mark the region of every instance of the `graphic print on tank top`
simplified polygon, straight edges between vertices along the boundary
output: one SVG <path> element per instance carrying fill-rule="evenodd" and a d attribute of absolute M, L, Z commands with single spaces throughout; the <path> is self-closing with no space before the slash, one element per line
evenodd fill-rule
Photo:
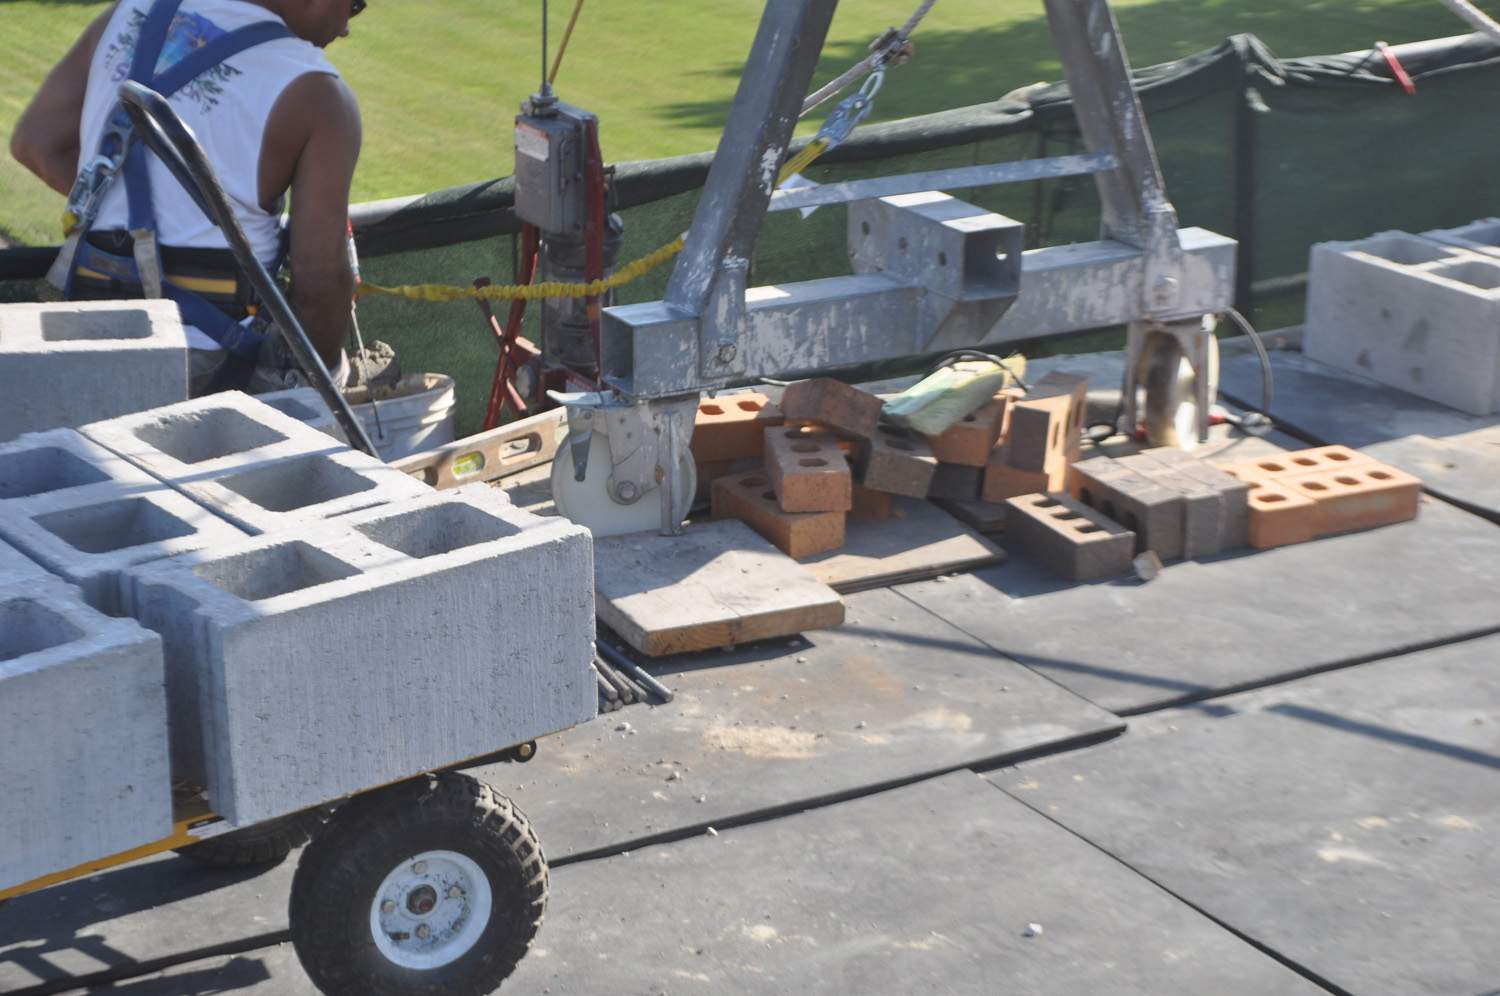
<path fill-rule="evenodd" d="M 203 47 L 227 32 L 209 19 L 199 14 L 178 12 L 174 17 L 169 28 L 166 42 L 153 73 L 159 75 L 193 51 Z M 118 84 L 127 80 L 141 29 L 146 20 L 146 12 L 138 9 L 130 12 L 129 22 L 109 44 L 105 54 L 105 64 L 110 67 L 111 79 Z M 225 83 L 243 73 L 229 62 L 223 62 L 201 74 L 179 91 L 180 95 L 196 104 L 206 112 L 217 106 Z"/>

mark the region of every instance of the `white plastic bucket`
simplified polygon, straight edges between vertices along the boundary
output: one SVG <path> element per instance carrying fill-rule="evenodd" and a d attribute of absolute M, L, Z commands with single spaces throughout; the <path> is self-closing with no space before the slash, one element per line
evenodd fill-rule
<path fill-rule="evenodd" d="M 456 426 L 456 393 L 453 378 L 443 374 L 420 373 L 403 376 L 393 390 L 382 389 L 373 404 L 368 401 L 368 389 L 359 388 L 346 392 L 346 398 L 377 448 L 381 458 L 388 462 L 454 441 Z"/>

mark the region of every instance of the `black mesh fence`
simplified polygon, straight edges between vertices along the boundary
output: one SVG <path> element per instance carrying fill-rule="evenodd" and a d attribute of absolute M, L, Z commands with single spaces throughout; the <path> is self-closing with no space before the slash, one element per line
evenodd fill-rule
<path fill-rule="evenodd" d="M 1250 35 L 1237 36 L 1207 52 L 1135 73 L 1168 186 L 1182 223 L 1211 229 L 1239 239 L 1237 305 L 1264 328 L 1299 322 L 1308 246 L 1392 228 L 1416 231 L 1452 226 L 1500 212 L 1500 47 L 1476 35 L 1400 47 L 1401 60 L 1417 85 L 1413 96 L 1396 84 L 1382 56 L 1373 52 L 1279 61 Z M 1049 85 L 984 104 L 863 128 L 847 143 L 819 160 L 806 174 L 819 183 L 1082 151 L 1065 85 Z M 512 282 L 517 226 L 508 178 L 355 209 L 356 227 L 366 278 L 382 284 Z M 407 368 L 453 373 L 459 382 L 460 432 L 478 429 L 495 359 L 495 343 L 474 303 L 422 304 L 366 297 L 358 310 L 364 335 L 392 342 Z M 619 165 L 615 192 L 627 227 L 622 262 L 648 253 L 687 229 L 710 159 L 709 154 Z M 1091 178 L 1079 177 L 951 193 L 1026 223 L 1029 247 L 1096 239 L 1099 207 Z M 848 273 L 844 209 L 835 206 L 802 219 L 796 211 L 772 214 L 761 231 L 751 276 L 757 285 Z M 50 253 L 36 249 L 0 252 L 0 301 L 31 299 Z M 659 298 L 670 272 L 669 265 L 617 291 L 620 304 Z"/>

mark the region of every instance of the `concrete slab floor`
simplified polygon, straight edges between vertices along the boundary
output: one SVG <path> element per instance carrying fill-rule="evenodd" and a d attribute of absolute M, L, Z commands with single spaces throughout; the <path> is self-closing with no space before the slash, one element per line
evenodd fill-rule
<path fill-rule="evenodd" d="M 1108 993 L 1126 996 L 1313 994 L 1321 990 L 1103 854 L 965 771 L 824 809 L 560 869 L 552 877 L 553 900 L 535 946 L 501 992 L 568 994 L 742 993 L 747 994 L 1023 993 L 1054 996 Z M 288 945 L 187 965 L 111 990 L 136 996 L 210 992 L 303 996 L 314 993 Z"/>
<path fill-rule="evenodd" d="M 1127 738 L 1057 759 L 1036 761 L 987 776 L 1012 794 L 1241 934 L 1325 978 L 1334 992 L 1400 996 L 1493 993 L 1500 971 L 1494 912 L 1500 908 L 1500 713 L 1500 637 L 1491 637 L 1365 665 L 1137 720 Z"/>

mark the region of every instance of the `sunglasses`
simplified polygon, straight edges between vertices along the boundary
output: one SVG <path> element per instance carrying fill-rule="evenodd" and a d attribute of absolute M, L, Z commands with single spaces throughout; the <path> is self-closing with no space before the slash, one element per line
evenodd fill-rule
<path fill-rule="evenodd" d="M 367 5 L 367 0 L 351 0 L 350 13 L 351 18 L 355 17 L 365 10 Z"/>

